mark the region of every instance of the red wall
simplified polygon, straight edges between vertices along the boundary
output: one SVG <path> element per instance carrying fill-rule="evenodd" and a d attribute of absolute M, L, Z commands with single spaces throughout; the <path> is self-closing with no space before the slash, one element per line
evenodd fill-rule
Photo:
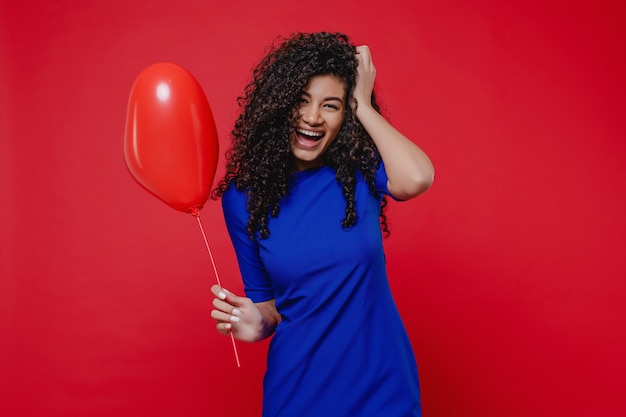
<path fill-rule="evenodd" d="M 265 345 L 239 344 L 242 368 L 236 368 L 229 340 L 213 332 L 209 288 L 215 278 L 194 218 L 174 211 L 140 189 L 127 172 L 121 154 L 128 93 L 137 74 L 149 64 L 168 60 L 189 69 L 202 85 L 213 108 L 224 151 L 236 111 L 235 100 L 262 51 L 274 36 L 298 30 L 341 30 L 370 45 L 379 73 L 378 84 L 391 121 L 431 155 L 438 173 L 433 189 L 415 202 L 391 205 L 392 236 L 386 243 L 391 284 L 415 348 L 422 384 L 426 416 L 613 416 L 626 414 L 623 397 L 626 342 L 626 186 L 624 2 L 407 0 L 390 2 L 194 1 L 183 2 L 110 0 L 85 2 L 3 1 L 0 7 L 0 193 L 0 413 L 9 416 L 259 416 Z M 225 286 L 240 292 L 241 286 L 218 203 L 210 201 L 201 214 Z"/>

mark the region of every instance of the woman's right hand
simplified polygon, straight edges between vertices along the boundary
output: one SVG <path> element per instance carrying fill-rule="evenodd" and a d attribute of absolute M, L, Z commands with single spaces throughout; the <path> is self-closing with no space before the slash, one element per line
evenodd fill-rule
<path fill-rule="evenodd" d="M 218 332 L 224 335 L 228 335 L 231 331 L 236 339 L 248 342 L 254 342 L 268 337 L 274 330 L 277 323 L 269 323 L 263 313 L 267 306 L 263 306 L 261 310 L 250 298 L 244 297 L 240 297 L 217 285 L 211 287 L 211 291 L 215 296 L 213 303 L 214 309 L 211 313 L 211 317 L 217 321 L 216 327 Z M 270 322 L 274 320 L 269 316 Z"/>

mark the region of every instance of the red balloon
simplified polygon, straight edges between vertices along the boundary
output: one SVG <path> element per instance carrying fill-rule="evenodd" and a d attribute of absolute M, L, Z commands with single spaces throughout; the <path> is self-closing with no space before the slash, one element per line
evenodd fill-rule
<path fill-rule="evenodd" d="M 212 186 L 218 159 L 218 139 L 214 119 L 207 99 L 200 85 L 188 71 L 172 63 L 159 63 L 150 66 L 141 72 L 133 84 L 129 99 L 124 142 L 124 155 L 127 167 L 137 182 L 149 192 L 176 210 L 197 215 L 207 200 Z"/>

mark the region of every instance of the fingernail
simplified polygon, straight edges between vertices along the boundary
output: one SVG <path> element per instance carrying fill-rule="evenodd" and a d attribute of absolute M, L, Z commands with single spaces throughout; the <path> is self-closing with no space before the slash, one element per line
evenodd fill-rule
<path fill-rule="evenodd" d="M 224 327 L 227 329 L 231 329 L 232 325 L 230 323 L 226 323 Z"/>
<path fill-rule="evenodd" d="M 232 314 L 236 316 L 237 316 L 241 315 L 241 311 L 238 309 L 236 308 L 232 310 Z"/>
<path fill-rule="evenodd" d="M 226 298 L 226 294 L 224 292 L 220 291 L 218 294 L 218 298 L 222 300 L 224 300 Z"/>
<path fill-rule="evenodd" d="M 236 323 L 240 321 L 240 318 L 235 316 L 231 316 L 230 319 L 231 322 Z"/>

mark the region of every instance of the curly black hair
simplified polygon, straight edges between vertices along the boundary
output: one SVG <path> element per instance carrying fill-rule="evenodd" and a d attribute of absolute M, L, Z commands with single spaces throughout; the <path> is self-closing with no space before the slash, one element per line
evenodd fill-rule
<path fill-rule="evenodd" d="M 287 195 L 290 176 L 296 171 L 295 161 L 290 148 L 290 139 L 295 128 L 298 116 L 295 112 L 303 89 L 312 77 L 318 75 L 332 75 L 346 83 L 348 104 L 345 108 L 345 119 L 338 135 L 323 155 L 325 164 L 336 169 L 336 177 L 341 186 L 346 201 L 345 216 L 341 221 L 342 227 L 349 228 L 357 223 L 354 195 L 358 171 L 363 177 L 375 196 L 375 173 L 380 164 L 380 156 L 373 141 L 356 117 L 354 110 L 356 103 L 353 93 L 357 78 L 356 48 L 345 34 L 321 32 L 316 33 L 296 33 L 287 38 L 277 38 L 268 49 L 267 54 L 252 72 L 252 79 L 244 89 L 244 94 L 236 100 L 242 110 L 231 133 L 232 144 L 226 155 L 227 160 L 225 176 L 212 192 L 212 199 L 220 198 L 232 184 L 239 190 L 245 190 L 248 198 L 247 210 L 250 214 L 247 229 L 250 238 L 266 238 L 271 234 L 268 225 L 269 216 L 277 217 L 280 211 L 280 200 Z M 383 232 L 388 236 L 388 229 L 384 212 L 387 202 L 385 197 L 381 205 L 380 217 Z M 372 93 L 372 105 L 380 113 L 380 109 Z"/>

